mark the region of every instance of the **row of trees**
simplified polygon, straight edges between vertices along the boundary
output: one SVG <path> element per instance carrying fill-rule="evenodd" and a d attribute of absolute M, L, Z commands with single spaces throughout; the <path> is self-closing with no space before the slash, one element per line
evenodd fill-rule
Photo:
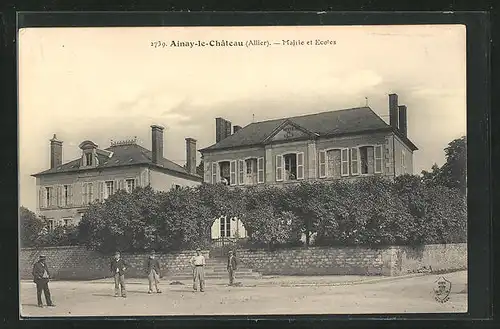
<path fill-rule="evenodd" d="M 374 177 L 350 181 L 339 180 L 331 182 L 305 182 L 285 188 L 266 186 L 257 186 L 244 189 L 232 188 L 219 184 L 204 184 L 195 188 L 184 188 L 167 192 L 156 192 L 149 188 L 137 188 L 131 193 L 120 191 L 103 202 L 98 202 L 91 205 L 77 228 L 58 228 L 48 233 L 41 220 L 25 208 L 21 209 L 21 235 L 23 246 L 42 245 L 83 244 L 93 249 L 109 252 L 116 249 L 130 251 L 154 249 L 167 251 L 208 245 L 210 241 L 210 230 L 215 218 L 222 216 L 237 217 L 241 219 L 249 235 L 248 243 L 255 246 L 268 247 L 301 245 L 301 237 L 305 234 L 307 244 L 323 245 L 419 245 L 429 243 L 442 243 L 465 242 L 467 216 L 465 194 L 465 179 L 453 176 L 458 172 L 465 175 L 460 166 L 454 164 L 466 148 L 456 147 L 466 143 L 464 138 L 452 142 L 446 150 L 447 160 L 445 165 L 421 176 L 408 175 L 397 177 L 395 181 Z"/>

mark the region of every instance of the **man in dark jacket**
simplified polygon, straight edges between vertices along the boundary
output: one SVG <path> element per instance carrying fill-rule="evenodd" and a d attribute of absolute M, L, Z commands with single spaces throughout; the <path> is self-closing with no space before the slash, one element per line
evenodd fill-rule
<path fill-rule="evenodd" d="M 148 275 L 149 285 L 149 289 L 148 293 L 151 294 L 153 291 L 153 285 L 155 286 L 156 290 L 157 293 L 161 293 L 161 291 L 158 286 L 160 277 L 161 277 L 160 266 L 159 260 L 155 257 L 155 255 L 154 250 L 149 257 L 146 264 L 146 270 Z"/>
<path fill-rule="evenodd" d="M 119 297 L 120 289 L 121 287 L 121 296 L 126 298 L 126 292 L 125 279 L 124 275 L 128 265 L 126 263 L 121 257 L 120 253 L 116 252 L 114 257 L 111 262 L 110 267 L 111 272 L 114 276 L 115 290 L 115 297 Z"/>
<path fill-rule="evenodd" d="M 50 273 L 47 266 L 45 261 L 46 259 L 45 255 L 40 255 L 38 261 L 34 264 L 32 273 L 34 278 L 34 282 L 37 288 L 37 296 L 38 306 L 43 308 L 42 298 L 41 296 L 43 291 L 46 300 L 47 306 L 52 306 L 50 307 L 56 306 L 52 303 L 51 296 L 48 284 L 50 277 Z"/>
<path fill-rule="evenodd" d="M 229 251 L 227 268 L 229 275 L 229 285 L 233 285 L 235 277 L 235 273 L 237 269 L 237 261 L 235 256 L 233 252 L 231 251 Z"/>

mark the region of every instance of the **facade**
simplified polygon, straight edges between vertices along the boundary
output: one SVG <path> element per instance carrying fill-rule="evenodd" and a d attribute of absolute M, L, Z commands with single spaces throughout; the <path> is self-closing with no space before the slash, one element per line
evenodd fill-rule
<path fill-rule="evenodd" d="M 370 107 L 354 108 L 274 120 L 252 123 L 244 127 L 235 126 L 231 135 L 231 123 L 223 118 L 216 118 L 216 143 L 201 150 L 204 166 L 204 183 L 226 183 L 232 186 L 243 186 L 264 184 L 283 185 L 302 181 L 313 180 L 356 179 L 360 177 L 378 175 L 390 178 L 405 174 L 413 174 L 413 153 L 418 149 L 407 136 L 407 109 L 405 105 L 398 105 L 398 96 L 392 93 L 389 97 L 389 108 L 390 124 L 385 123 Z M 220 219 L 215 222 L 212 231 L 212 238 L 228 236 L 227 222 Z"/>
<path fill-rule="evenodd" d="M 136 187 L 143 187 L 150 186 L 154 189 L 164 191 L 179 187 L 200 185 L 203 179 L 196 174 L 196 140 L 186 137 L 186 150 L 187 164 L 185 168 L 163 157 L 163 128 L 155 125 L 152 127 L 152 147 L 151 151 L 139 145 L 133 140 L 114 142 L 107 149 L 100 149 L 94 142 L 87 140 L 82 142 L 79 146 L 81 150 L 81 157 L 63 164 L 62 157 L 62 141 L 57 140 L 56 135 L 50 142 L 50 169 L 33 175 L 36 179 L 36 184 L 38 193 L 37 214 L 48 221 L 49 229 L 59 225 L 77 224 L 90 203 L 97 200 L 102 201 L 120 189 L 131 191 Z"/>

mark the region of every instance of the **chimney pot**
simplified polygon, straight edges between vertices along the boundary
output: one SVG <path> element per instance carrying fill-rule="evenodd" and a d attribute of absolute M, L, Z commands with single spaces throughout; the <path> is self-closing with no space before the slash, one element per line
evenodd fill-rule
<path fill-rule="evenodd" d="M 160 164 L 161 160 L 163 157 L 163 133 L 164 127 L 157 125 L 151 125 L 152 137 L 152 162 L 155 164 Z"/>
<path fill-rule="evenodd" d="M 233 134 L 240 130 L 242 127 L 238 125 L 234 125 L 236 126 L 233 126 Z"/>
<path fill-rule="evenodd" d="M 196 145 L 197 141 L 195 139 L 191 138 L 186 138 L 186 157 L 187 171 L 191 174 L 196 174 Z"/>
<path fill-rule="evenodd" d="M 61 165 L 62 163 L 62 144 L 63 142 L 57 139 L 56 134 L 54 134 L 52 139 L 50 141 L 50 167 L 51 169 Z"/>
<path fill-rule="evenodd" d="M 399 127 L 398 118 L 399 120 L 398 113 L 398 95 L 396 94 L 390 94 L 389 97 L 389 106 L 390 124 L 394 129 L 398 129 Z"/>

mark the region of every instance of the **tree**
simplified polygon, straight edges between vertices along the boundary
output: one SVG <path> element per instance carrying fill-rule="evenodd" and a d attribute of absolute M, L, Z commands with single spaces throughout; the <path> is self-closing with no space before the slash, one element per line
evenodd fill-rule
<path fill-rule="evenodd" d="M 203 158 L 200 162 L 200 163 L 196 168 L 196 172 L 199 176 L 204 177 L 204 173 L 205 169 L 204 167 L 204 163 Z"/>
<path fill-rule="evenodd" d="M 431 172 L 426 171 L 422 171 L 422 175 L 424 183 L 436 186 L 444 186 L 457 189 L 464 195 L 466 191 L 467 161 L 467 140 L 466 136 L 461 136 L 463 137 L 451 141 L 444 150 L 445 152 L 446 161 L 443 166 L 439 168 L 435 163 L 431 169 Z"/>
<path fill-rule="evenodd" d="M 34 213 L 25 207 L 21 206 L 19 215 L 20 227 L 20 239 L 21 247 L 30 247 L 35 246 L 39 238 L 43 232 L 44 224 L 42 220 Z"/>

